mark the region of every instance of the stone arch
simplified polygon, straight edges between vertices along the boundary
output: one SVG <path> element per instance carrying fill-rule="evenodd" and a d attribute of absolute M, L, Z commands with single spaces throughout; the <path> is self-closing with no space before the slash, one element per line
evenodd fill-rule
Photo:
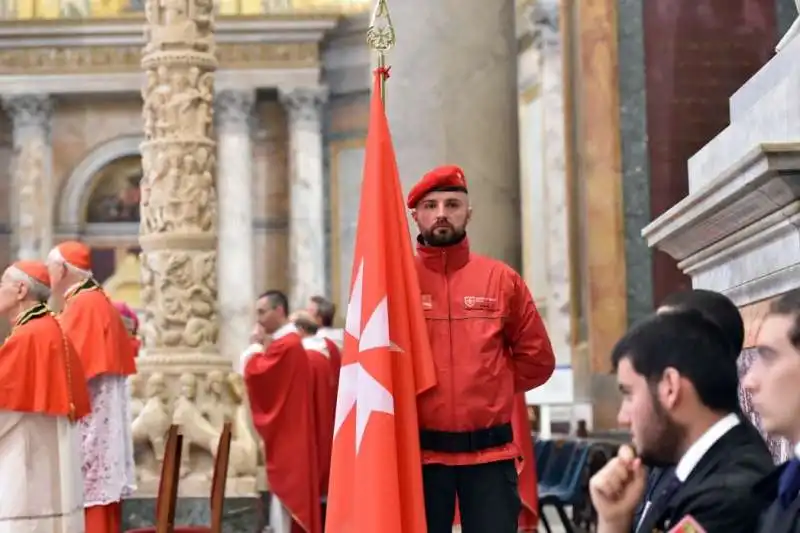
<path fill-rule="evenodd" d="M 70 230 L 78 230 L 84 224 L 83 215 L 83 206 L 92 189 L 93 179 L 99 171 L 112 162 L 123 157 L 141 154 L 140 145 L 144 139 L 142 135 L 129 135 L 115 138 L 96 147 L 75 167 L 67 179 L 60 198 L 57 216 L 57 221 L 59 228 Z"/>

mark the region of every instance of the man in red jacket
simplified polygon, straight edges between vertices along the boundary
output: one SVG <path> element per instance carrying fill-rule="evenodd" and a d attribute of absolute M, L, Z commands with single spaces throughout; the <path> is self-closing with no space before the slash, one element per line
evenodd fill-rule
<path fill-rule="evenodd" d="M 471 213 L 464 172 L 456 166 L 443 166 L 430 171 L 409 192 L 407 204 L 418 227 L 417 266 L 423 305 L 437 373 L 437 386 L 418 397 L 418 406 L 426 511 L 429 533 L 451 533 L 457 497 L 463 533 L 516 533 L 521 506 L 515 461 L 521 457 L 521 451 L 514 442 L 512 419 L 515 394 L 532 389 L 546 382 L 554 370 L 554 354 L 542 320 L 521 277 L 505 263 L 470 252 L 466 231 Z"/>

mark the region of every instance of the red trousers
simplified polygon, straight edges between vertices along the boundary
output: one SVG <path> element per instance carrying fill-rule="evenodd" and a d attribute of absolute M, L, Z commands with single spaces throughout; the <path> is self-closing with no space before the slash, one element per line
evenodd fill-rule
<path fill-rule="evenodd" d="M 115 502 L 111 504 L 100 506 L 94 506 L 85 508 L 85 525 L 86 529 L 85 533 L 121 533 L 122 510 L 121 506 L 121 502 Z"/>

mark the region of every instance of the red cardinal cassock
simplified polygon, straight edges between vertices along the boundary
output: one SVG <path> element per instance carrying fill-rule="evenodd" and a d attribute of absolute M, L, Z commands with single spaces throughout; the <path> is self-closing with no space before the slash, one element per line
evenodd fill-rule
<path fill-rule="evenodd" d="M 353 266 L 351 292 L 346 319 L 345 338 L 337 401 L 326 525 L 326 533 L 426 533 L 416 395 L 435 385 L 435 376 L 398 173 L 387 121 L 380 97 L 380 77 L 387 73 L 380 68 L 375 77 Z"/>

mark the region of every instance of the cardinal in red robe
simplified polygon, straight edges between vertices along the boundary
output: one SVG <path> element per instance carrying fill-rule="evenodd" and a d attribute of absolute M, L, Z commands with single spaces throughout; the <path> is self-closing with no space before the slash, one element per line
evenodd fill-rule
<path fill-rule="evenodd" d="M 318 465 L 317 437 L 314 425 L 313 396 L 313 379 L 309 358 L 293 323 L 288 320 L 286 295 L 278 291 L 268 291 L 259 300 L 257 305 L 259 322 L 270 339 L 263 351 L 254 354 L 245 361 L 244 374 L 255 428 L 264 442 L 265 448 L 267 478 L 272 498 L 270 506 L 270 525 L 274 533 L 322 533 L 320 489 Z"/>
<path fill-rule="evenodd" d="M 127 388 L 127 377 L 136 373 L 134 346 L 119 313 L 92 274 L 91 250 L 85 244 L 69 240 L 56 246 L 47 257 L 52 290 L 64 298 L 64 307 L 58 318 L 67 337 L 74 345 L 82 364 L 91 399 L 92 412 L 80 421 L 82 440 L 86 531 L 93 533 L 118 533 L 121 529 L 123 499 L 133 494 L 136 485 L 131 428 L 130 399 Z"/>
<path fill-rule="evenodd" d="M 80 431 L 75 422 L 90 413 L 89 392 L 86 385 L 80 360 L 46 303 L 50 296 L 48 271 L 44 264 L 36 261 L 20 261 L 5 269 L 0 280 L 0 315 L 11 320 L 14 328 L 0 347 L 0 486 L 0 531 L 19 533 L 28 532 L 67 533 L 84 530 L 82 479 L 80 451 Z"/>

